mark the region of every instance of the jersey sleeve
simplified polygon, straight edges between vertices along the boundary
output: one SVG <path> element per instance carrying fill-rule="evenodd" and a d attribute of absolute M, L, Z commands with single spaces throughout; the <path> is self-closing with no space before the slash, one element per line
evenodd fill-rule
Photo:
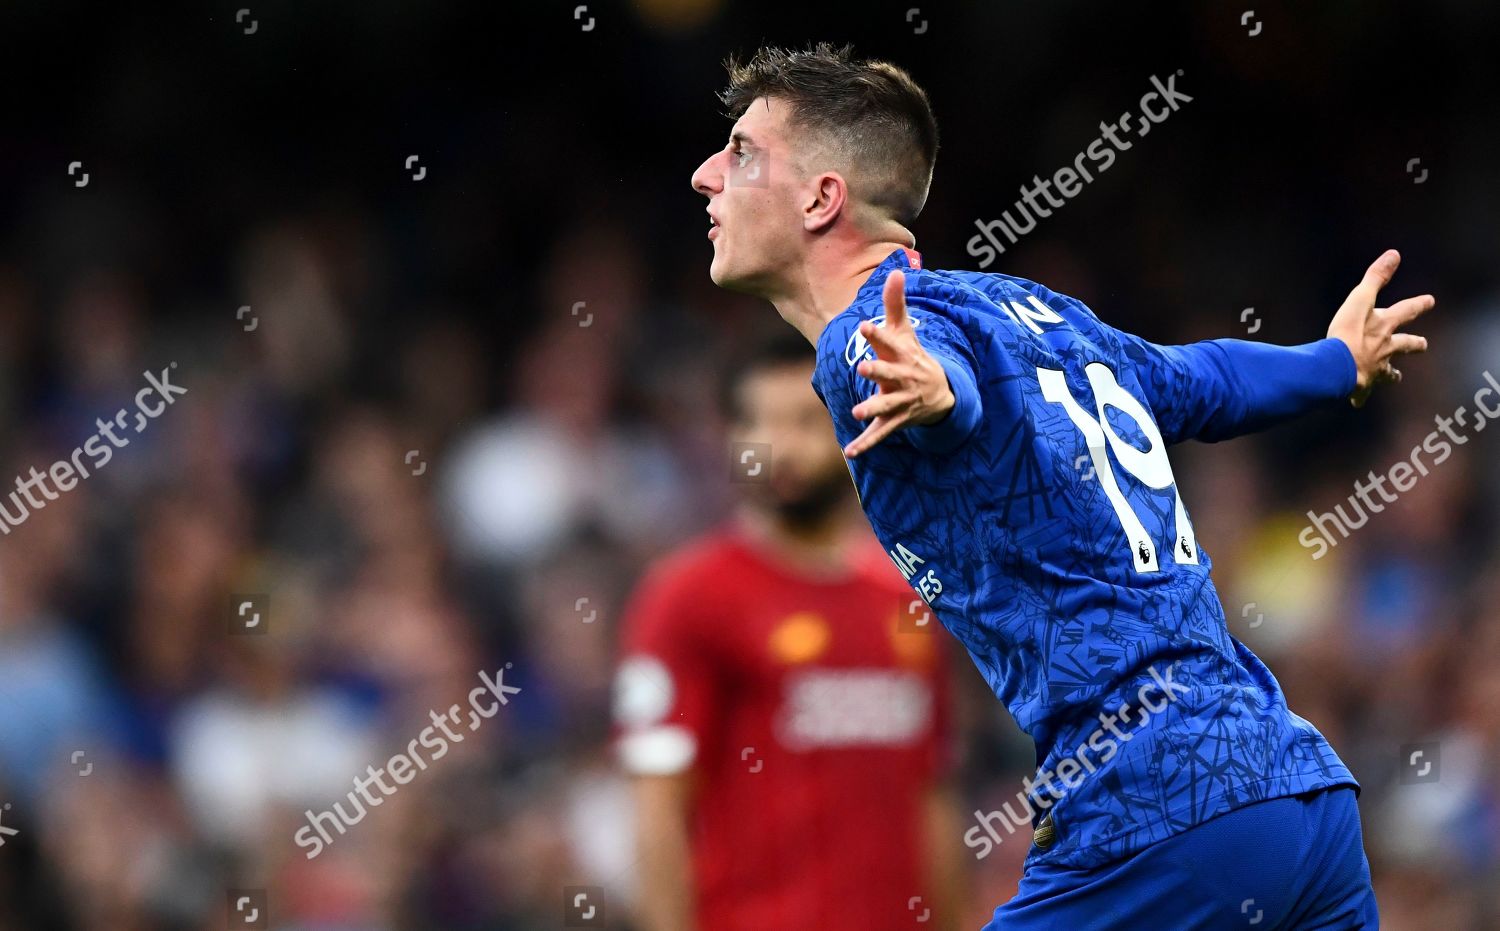
<path fill-rule="evenodd" d="M 692 769 L 707 734 L 711 733 L 718 708 L 716 682 L 722 681 L 707 634 L 711 626 L 700 622 L 701 600 L 680 574 L 660 567 L 647 575 L 628 603 L 622 624 L 621 660 L 616 673 L 613 698 L 617 753 L 624 770 L 635 775 L 675 775 Z"/>
<path fill-rule="evenodd" d="M 943 419 L 931 424 L 909 427 L 897 433 L 923 452 L 935 455 L 943 455 L 954 451 L 972 435 L 983 414 L 983 406 L 978 387 L 976 355 L 970 342 L 958 326 L 934 310 L 934 301 L 916 294 L 908 296 L 908 312 L 919 343 L 943 367 L 955 399 L 954 406 Z M 857 359 L 849 368 L 856 405 L 877 393 L 879 384 L 857 373 Z M 867 349 L 862 358 L 876 358 L 873 349 Z"/>
<path fill-rule="evenodd" d="M 1281 346 L 1236 339 L 1217 339 L 1179 346 L 1160 346 L 1128 334 L 1121 334 L 1128 358 L 1148 371 L 1153 410 L 1165 410 L 1170 429 L 1163 425 L 1163 436 L 1169 443 L 1194 438 L 1212 443 L 1257 431 L 1351 394 L 1357 378 L 1352 354 L 1341 340 L 1330 338 L 1298 346 Z"/>
<path fill-rule="evenodd" d="M 1062 300 L 1076 305 L 1119 342 L 1126 361 L 1133 365 L 1164 440 L 1170 444 L 1190 439 L 1215 442 L 1254 432 L 1348 396 L 1356 386 L 1357 372 L 1351 352 L 1341 340 L 1328 338 L 1297 346 L 1282 346 L 1231 338 L 1207 340 L 1184 345 L 1159 345 L 1109 326 L 1098 319 L 1081 301 L 1057 295 Z"/>

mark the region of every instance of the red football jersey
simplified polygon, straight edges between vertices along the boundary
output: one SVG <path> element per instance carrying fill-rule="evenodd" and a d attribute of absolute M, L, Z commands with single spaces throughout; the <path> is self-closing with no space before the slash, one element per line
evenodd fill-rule
<path fill-rule="evenodd" d="M 947 702 L 939 626 L 888 559 L 862 552 L 845 578 L 809 577 L 729 524 L 659 561 L 642 581 L 625 614 L 616 696 L 619 757 L 631 774 L 693 773 L 692 850 L 699 931 L 913 929 L 932 900 L 925 868 L 923 797 L 945 766 Z"/>

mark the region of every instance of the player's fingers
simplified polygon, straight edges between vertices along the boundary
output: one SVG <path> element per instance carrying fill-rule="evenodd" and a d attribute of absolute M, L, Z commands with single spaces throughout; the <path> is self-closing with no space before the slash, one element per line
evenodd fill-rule
<path fill-rule="evenodd" d="M 1385 309 L 1384 314 L 1386 319 L 1390 321 L 1393 329 L 1399 328 L 1415 319 L 1435 306 L 1435 298 L 1429 294 L 1405 299 L 1396 303 Z"/>
<path fill-rule="evenodd" d="M 878 359 L 874 360 L 862 360 L 856 369 L 857 373 L 884 386 L 899 383 L 905 380 L 906 374 L 905 370 L 899 363 Z"/>
<path fill-rule="evenodd" d="M 1392 354 L 1402 354 L 1428 351 L 1428 343 L 1426 338 L 1415 334 L 1396 333 L 1391 336 L 1391 348 Z"/>
<path fill-rule="evenodd" d="M 879 443 L 897 429 L 902 424 L 900 418 L 890 417 L 886 418 L 878 418 L 870 424 L 862 434 L 845 447 L 844 452 L 847 458 L 853 458 Z"/>
<path fill-rule="evenodd" d="M 860 332 L 875 350 L 878 358 L 889 360 L 901 358 L 904 346 L 901 334 L 892 330 L 889 321 L 883 326 L 878 326 L 867 319 L 860 324 Z"/>
<path fill-rule="evenodd" d="M 896 269 L 888 275 L 883 287 L 882 298 L 886 316 L 885 327 L 892 331 L 900 330 L 906 325 L 907 319 L 904 289 L 904 272 Z"/>
<path fill-rule="evenodd" d="M 1364 302 L 1373 303 L 1378 293 L 1392 278 L 1400 262 L 1400 253 L 1393 249 L 1388 249 L 1372 263 L 1365 273 L 1363 279 L 1350 294 L 1350 299 L 1358 297 Z"/>
<path fill-rule="evenodd" d="M 851 412 L 857 419 L 864 420 L 897 412 L 909 407 L 916 399 L 916 392 L 906 391 L 887 392 L 883 391 L 852 407 Z"/>
<path fill-rule="evenodd" d="M 1402 373 L 1391 364 L 1388 356 L 1375 369 L 1367 385 L 1355 391 L 1350 397 L 1351 405 L 1356 408 L 1362 408 L 1376 385 L 1391 383 L 1399 383 L 1402 379 Z M 1410 336 L 1410 334 L 1396 334 L 1397 337 L 1404 336 Z M 1417 339 L 1421 337 L 1412 337 Z"/>

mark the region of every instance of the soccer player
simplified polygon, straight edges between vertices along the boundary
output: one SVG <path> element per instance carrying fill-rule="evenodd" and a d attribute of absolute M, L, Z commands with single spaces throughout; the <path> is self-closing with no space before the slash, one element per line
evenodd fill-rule
<path fill-rule="evenodd" d="M 1218 441 L 1256 430 L 1342 397 L 1361 405 L 1374 386 L 1399 379 L 1393 356 L 1427 349 L 1424 338 L 1396 331 L 1433 305 L 1430 295 L 1374 306 L 1400 259 L 1394 250 L 1380 255 L 1334 315 L 1325 340 L 1290 348 L 1222 338 L 1178 347 L 1158 345 L 1108 326 L 1080 301 L 1015 276 L 923 269 L 911 229 L 926 199 L 938 136 L 926 95 L 903 69 L 822 44 L 805 51 L 761 50 L 745 64 L 732 59 L 722 100 L 735 122 L 726 145 L 697 168 L 691 184 L 710 201 L 713 282 L 764 298 L 817 349 L 815 388 L 829 410 L 867 517 L 882 544 L 1036 744 L 1040 770 L 1023 788 L 1034 834 L 1016 897 L 997 909 L 991 928 L 1374 928 L 1377 916 L 1356 808 L 1357 782 L 1314 726 L 1292 713 L 1270 671 L 1227 631 L 1224 612 L 1173 476 L 1165 447 L 1187 439 Z"/>
<path fill-rule="evenodd" d="M 804 340 L 788 333 L 749 354 L 726 381 L 726 406 L 739 453 L 731 458 L 744 498 L 734 518 L 654 565 L 633 596 L 625 614 L 616 695 L 619 755 L 632 780 L 637 809 L 643 931 L 875 931 L 954 927 L 963 857 L 956 803 L 946 785 L 946 639 L 888 561 L 853 506 L 845 467 L 825 411 L 809 385 L 815 358 Z"/>

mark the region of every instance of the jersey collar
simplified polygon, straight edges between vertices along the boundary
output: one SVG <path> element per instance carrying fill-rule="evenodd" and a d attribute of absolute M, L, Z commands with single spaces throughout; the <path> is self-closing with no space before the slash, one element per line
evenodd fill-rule
<path fill-rule="evenodd" d="M 853 302 L 838 314 L 831 318 L 820 333 L 816 346 L 820 347 L 824 339 L 833 328 L 832 323 L 852 308 L 860 305 L 867 300 L 867 296 L 873 291 L 878 304 L 880 291 L 886 278 L 895 270 L 921 270 L 922 266 L 921 254 L 913 249 L 904 246 L 892 251 L 879 265 L 874 268 L 859 289 Z"/>
<path fill-rule="evenodd" d="M 915 250 L 907 247 L 900 247 L 889 254 L 871 273 L 859 290 L 860 297 L 870 290 L 879 291 L 883 286 L 884 281 L 892 271 L 899 270 L 907 271 L 914 270 L 921 270 L 922 266 L 921 254 Z"/>

